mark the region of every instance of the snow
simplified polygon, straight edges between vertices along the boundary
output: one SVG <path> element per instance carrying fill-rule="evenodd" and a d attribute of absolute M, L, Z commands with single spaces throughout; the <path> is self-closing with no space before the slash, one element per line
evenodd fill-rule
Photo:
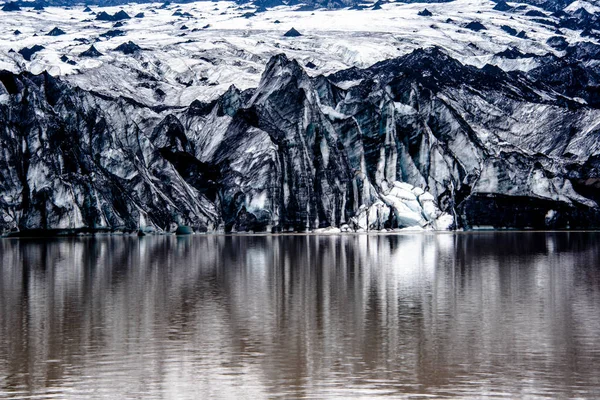
<path fill-rule="evenodd" d="M 330 106 L 325 105 L 321 105 L 320 108 L 323 113 L 324 114 L 328 116 L 331 120 L 342 120 L 350 117 L 346 115 L 337 111 Z"/>
<path fill-rule="evenodd" d="M 124 36 L 109 38 L 99 36 L 112 28 L 113 23 L 93 20 L 94 16 L 83 12 L 84 6 L 69 8 L 49 7 L 39 13 L 25 9 L 18 12 L 0 12 L 0 68 L 17 72 L 25 69 L 37 73 L 45 70 L 53 75 L 62 76 L 79 86 L 112 95 L 123 95 L 147 104 L 186 105 L 196 99 L 207 101 L 225 92 L 232 83 L 242 90 L 257 86 L 267 61 L 275 54 L 282 53 L 304 65 L 310 61 L 316 64 L 317 68 L 306 70 L 309 75 L 328 74 L 350 67 L 367 67 L 379 61 L 406 54 L 417 48 L 435 45 L 442 47 L 461 62 L 478 66 L 492 63 L 508 70 L 518 69 L 526 70 L 536 66 L 533 60 L 507 60 L 493 55 L 511 46 L 525 53 L 543 54 L 556 51 L 545 44 L 545 40 L 555 34 L 550 27 L 536 23 L 521 13 L 504 13 L 493 10 L 495 3 L 487 0 L 457 0 L 450 3 L 426 4 L 434 16 L 424 17 L 416 15 L 425 6 L 421 3 L 408 4 L 392 3 L 382 5 L 382 10 L 319 10 L 312 12 L 298 12 L 296 6 L 283 6 L 258 13 L 253 18 L 242 18 L 247 9 L 242 9 L 232 2 L 200 2 L 172 5 L 160 10 L 160 4 L 130 4 L 119 7 L 92 7 L 96 12 L 105 11 L 112 14 L 122 9 L 130 15 L 143 12 L 146 16 L 125 21 Z M 27 62 L 17 53 L 8 52 L 37 44 L 46 47 Z M 143 49 L 139 55 L 127 55 L 113 51 L 117 46 L 131 40 Z M 528 32 L 529 39 L 517 39 L 500 29 L 503 24 Z M 78 57 L 92 43 L 104 55 L 94 59 Z M 489 29 L 477 32 L 462 28 L 464 24 L 474 20 L 480 21 Z M 292 26 L 304 36 L 292 38 L 282 37 Z M 184 18 L 171 15 L 177 7 L 194 17 Z M 45 36 L 55 26 L 67 33 L 60 36 Z M 566 30 L 570 41 L 579 41 L 578 33 Z M 64 54 L 78 64 L 71 65 L 59 60 Z M 339 87 L 348 88 L 360 82 L 340 82 Z M 398 104 L 400 112 L 414 112 Z M 19 37 L 11 33 L 17 28 L 23 33 Z M 577 1 L 586 8 L 592 7 L 591 3 Z M 190 29 L 183 31 L 179 28 L 185 24 Z"/>
<path fill-rule="evenodd" d="M 545 218 L 546 224 L 550 223 L 551 222 L 555 219 L 558 214 L 555 210 L 550 210 L 546 213 Z"/>
<path fill-rule="evenodd" d="M 329 147 L 325 138 L 323 138 L 320 143 L 320 151 L 323 158 L 323 163 L 324 168 L 328 168 L 329 162 Z"/>
<path fill-rule="evenodd" d="M 355 86 L 359 85 L 362 81 L 362 79 L 358 79 L 360 80 L 344 81 L 339 82 L 335 85 L 342 89 L 347 90 Z"/>
<path fill-rule="evenodd" d="M 268 193 L 265 189 L 261 191 L 256 191 L 250 196 L 251 198 L 247 206 L 248 211 L 250 212 L 269 209 L 269 202 Z"/>
<path fill-rule="evenodd" d="M 446 230 L 450 230 L 454 223 L 454 218 L 451 214 L 443 213 L 434 223 L 434 228 L 441 231 Z"/>
<path fill-rule="evenodd" d="M 417 110 L 410 106 L 399 102 L 394 102 L 394 107 L 396 112 L 402 115 L 413 115 L 417 113 Z"/>
<path fill-rule="evenodd" d="M 454 218 L 450 215 L 441 212 L 435 203 L 433 196 L 421 188 L 415 187 L 407 183 L 395 181 L 390 185 L 386 184 L 382 185 L 382 192 L 378 193 L 380 200 L 376 200 L 371 206 L 362 205 L 355 216 L 351 219 L 349 228 L 342 227 L 342 231 L 347 231 L 353 228 L 358 232 L 364 232 L 374 230 L 382 230 L 390 218 L 391 212 L 396 225 L 401 228 L 446 230 L 450 229 L 454 222 Z"/>
<path fill-rule="evenodd" d="M 333 227 L 328 227 L 326 228 L 320 228 L 316 229 L 313 231 L 314 233 L 325 234 L 337 234 L 342 232 L 343 231 L 339 228 Z"/>

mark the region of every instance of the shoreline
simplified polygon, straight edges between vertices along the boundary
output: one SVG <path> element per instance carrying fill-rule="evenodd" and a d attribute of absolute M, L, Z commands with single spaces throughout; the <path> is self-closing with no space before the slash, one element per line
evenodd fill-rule
<path fill-rule="evenodd" d="M 0 236 L 0 240 L 5 239 L 19 240 L 26 239 L 62 239 L 93 238 L 123 237 L 140 239 L 162 237 L 175 237 L 179 238 L 192 237 L 209 237 L 213 236 L 236 237 L 283 237 L 306 236 L 323 236 L 327 237 L 340 236 L 353 236 L 372 235 L 381 236 L 388 235 L 392 236 L 397 235 L 431 235 L 480 234 L 493 234 L 500 233 L 504 234 L 513 233 L 519 234 L 528 233 L 600 233 L 600 229 L 547 230 L 529 229 L 492 229 L 435 231 L 436 230 L 422 230 L 406 228 L 405 230 L 383 231 L 347 232 L 300 232 L 258 233 L 238 232 L 234 233 L 214 232 L 186 234 L 164 233 L 154 233 L 143 236 L 138 236 L 137 232 L 131 233 L 116 232 L 72 233 L 65 234 L 25 235 L 4 235 Z"/>

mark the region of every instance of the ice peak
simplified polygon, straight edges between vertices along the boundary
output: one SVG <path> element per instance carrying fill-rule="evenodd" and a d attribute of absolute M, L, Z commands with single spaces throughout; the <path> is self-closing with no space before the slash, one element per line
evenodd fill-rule
<path fill-rule="evenodd" d="M 251 101 L 252 102 L 268 97 L 272 92 L 285 87 L 292 83 L 300 87 L 305 83 L 309 82 L 309 78 L 304 70 L 295 59 L 289 59 L 285 54 L 281 53 L 272 57 L 267 64 L 264 72 L 261 77 L 261 81 L 257 90 Z"/>

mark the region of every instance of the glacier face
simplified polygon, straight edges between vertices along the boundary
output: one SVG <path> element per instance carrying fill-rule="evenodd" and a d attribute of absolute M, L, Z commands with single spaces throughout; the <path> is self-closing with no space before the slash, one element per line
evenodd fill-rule
<path fill-rule="evenodd" d="M 431 229 L 490 227 L 503 228 L 591 228 L 600 226 L 598 200 L 600 112 L 596 95 L 594 53 L 587 47 L 578 46 L 578 57 L 540 57 L 540 66 L 527 72 L 506 72 L 495 66 L 476 67 L 463 64 L 438 47 L 423 49 L 361 69 L 353 68 L 327 75 L 310 76 L 298 62 L 280 53 L 269 60 L 256 88 L 241 90 L 233 86 L 212 102 L 194 101 L 187 107 L 153 106 L 125 97 L 85 90 L 48 74 L 1 72 L 0 77 L 0 227 L 2 231 L 48 229 L 173 231 L 177 225 L 189 225 L 197 231 L 254 232 L 304 231 L 357 231 L 410 228 Z M 573 84 L 565 86 L 565 75 Z"/>

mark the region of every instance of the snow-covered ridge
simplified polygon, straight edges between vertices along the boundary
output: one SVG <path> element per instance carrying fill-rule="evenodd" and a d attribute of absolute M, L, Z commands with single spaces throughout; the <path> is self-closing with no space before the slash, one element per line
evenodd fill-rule
<path fill-rule="evenodd" d="M 380 61 L 404 55 L 417 48 L 438 46 L 463 63 L 480 67 L 486 64 L 496 65 L 506 70 L 529 70 L 539 64 L 532 58 L 512 59 L 495 55 L 512 47 L 525 54 L 543 55 L 549 53 L 561 56 L 560 51 L 545 42 L 556 34 L 556 28 L 543 22 L 543 18 L 527 15 L 528 11 L 543 11 L 532 6 L 510 3 L 511 11 L 495 11 L 496 3 L 486 0 L 458 0 L 450 3 L 424 4 L 386 3 L 379 9 L 298 11 L 299 6 L 281 6 L 258 12 L 255 6 L 241 6 L 232 2 L 201 2 L 164 6 L 160 4 L 130 4 L 119 7 L 91 7 L 92 11 L 84 11 L 84 6 L 68 8 L 49 7 L 41 11 L 26 9 L 10 12 L 0 11 L 0 68 L 16 72 L 26 70 L 37 74 L 44 70 L 55 76 L 61 76 L 84 89 L 133 98 L 146 104 L 187 105 L 196 99 L 205 100 L 214 99 L 233 84 L 242 89 L 257 86 L 266 62 L 275 54 L 282 53 L 299 61 L 311 75 L 328 74 L 354 66 L 363 68 Z M 122 10 L 131 18 L 117 22 L 96 20 L 102 11 L 112 15 Z M 581 31 L 562 29 L 566 43 L 597 39 L 580 36 Z M 18 51 L 32 46 L 44 46 L 27 60 Z M 127 54 L 117 49 L 120 44 L 131 42 L 141 49 Z M 486 29 L 477 31 L 467 28 L 471 22 L 480 22 Z M 102 55 L 95 57 L 85 57 L 91 45 Z M 292 27 L 302 34 L 297 37 L 283 36 Z M 506 31 L 506 25 L 516 32 L 525 32 L 527 37 L 519 37 Z M 55 27 L 60 30 L 58 36 L 47 36 Z M 418 15 L 426 8 L 432 16 Z M 556 21 L 556 17 L 548 16 L 547 21 Z M 590 2 L 586 8 L 594 10 Z"/>

